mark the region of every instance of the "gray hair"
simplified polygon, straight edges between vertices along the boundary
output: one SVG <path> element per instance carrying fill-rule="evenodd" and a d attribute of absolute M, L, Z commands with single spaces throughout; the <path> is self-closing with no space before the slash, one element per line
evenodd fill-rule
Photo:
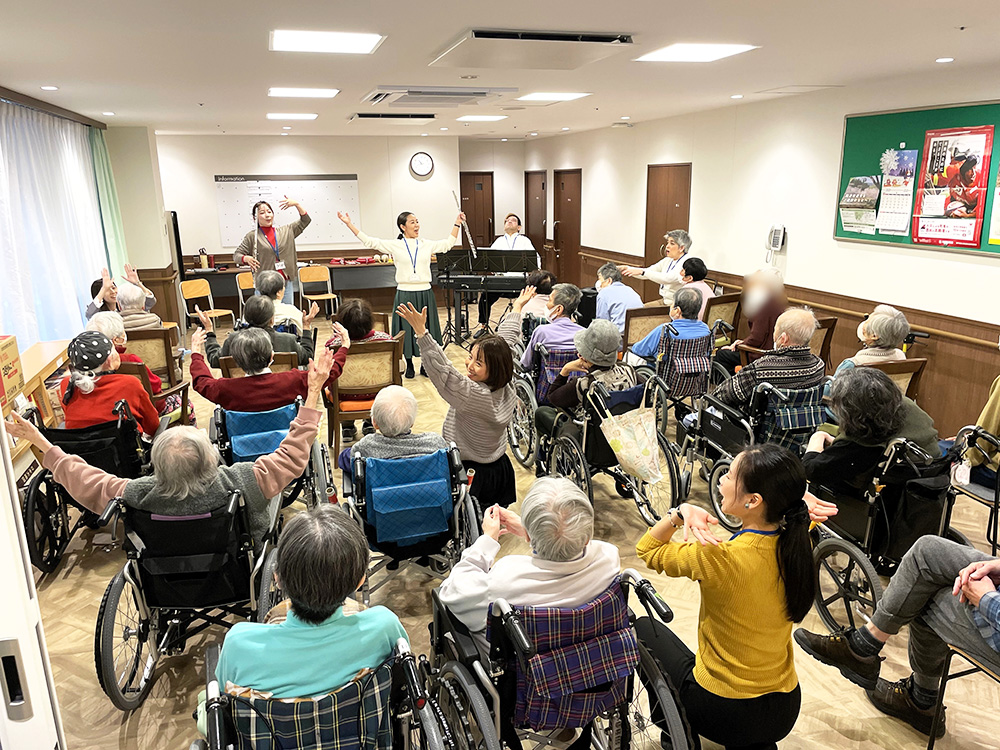
<path fill-rule="evenodd" d="M 357 588 L 366 574 L 370 557 L 368 544 L 359 524 L 336 505 L 322 504 L 311 510 L 295 515 L 285 526 L 280 537 L 277 550 L 277 571 L 282 590 L 290 598 L 292 610 L 297 617 L 310 624 L 319 624 L 329 618 Z"/>
<path fill-rule="evenodd" d="M 680 310 L 682 318 L 690 320 L 698 320 L 701 309 L 702 301 L 702 294 L 698 289 L 685 286 L 678 290 L 674 296 L 674 306 Z"/>
<path fill-rule="evenodd" d="M 903 423 L 902 395 L 899 388 L 888 375 L 878 369 L 866 367 L 854 367 L 841 374 L 835 379 L 831 389 L 831 408 L 837 416 L 841 432 L 847 438 L 869 444 L 884 444 L 899 432 Z"/>
<path fill-rule="evenodd" d="M 594 512 L 586 494 L 569 479 L 564 477 L 541 477 L 534 482 L 522 502 L 521 509 L 522 523 L 529 537 L 534 552 L 542 559 L 557 562 L 565 562 L 581 556 L 593 535 Z"/>
<path fill-rule="evenodd" d="M 387 437 L 395 437 L 409 432 L 412 428 L 417 415 L 417 402 L 413 394 L 402 386 L 392 385 L 386 387 L 379 391 L 374 400 L 371 410 L 372 420 L 383 435 Z"/>
<path fill-rule="evenodd" d="M 236 331 L 231 336 L 229 350 L 237 365 L 248 375 L 258 374 L 270 365 L 273 352 L 273 346 L 268 332 L 260 328 L 248 328 Z"/>
<path fill-rule="evenodd" d="M 121 310 L 144 309 L 146 294 L 140 287 L 125 280 L 119 280 L 117 284 L 118 293 L 117 302 Z"/>
<path fill-rule="evenodd" d="M 549 301 L 553 307 L 558 306 L 562 306 L 563 310 L 563 315 L 571 318 L 576 311 L 582 297 L 582 292 L 577 286 L 569 283 L 560 283 L 553 286 Z"/>
<path fill-rule="evenodd" d="M 113 341 L 126 335 L 123 318 L 118 312 L 103 311 L 95 313 L 91 318 L 86 327 L 87 331 L 98 331 Z"/>
<path fill-rule="evenodd" d="M 759 269 L 750 274 L 745 277 L 746 282 L 756 281 L 766 286 L 774 292 L 783 291 L 784 284 L 782 275 L 779 269 L 771 266 L 767 266 Z"/>
<path fill-rule="evenodd" d="M 672 239 L 681 247 L 683 252 L 686 254 L 694 242 L 687 231 L 680 229 L 676 229 L 665 232 L 664 239 Z"/>
<path fill-rule="evenodd" d="M 151 452 L 155 478 L 155 492 L 160 497 L 180 501 L 203 494 L 217 478 L 220 459 L 218 451 L 203 431 L 190 426 L 180 426 L 166 431 L 155 440 Z"/>
<path fill-rule="evenodd" d="M 256 289 L 262 295 L 271 298 L 272 300 L 276 299 L 278 293 L 284 289 L 286 284 L 285 279 L 276 271 L 272 271 L 268 270 L 259 272 L 256 279 Z"/>
<path fill-rule="evenodd" d="M 605 280 L 609 279 L 613 282 L 623 282 L 623 275 L 616 264 L 609 262 L 601 266 L 597 271 L 597 275 L 600 279 Z"/>
<path fill-rule="evenodd" d="M 806 308 L 790 308 L 779 316 L 775 324 L 775 339 L 782 333 L 787 334 L 790 346 L 801 346 L 808 345 L 814 333 L 818 327 L 818 323 L 812 311 Z"/>
<path fill-rule="evenodd" d="M 270 298 L 262 295 L 249 297 L 244 306 L 243 316 L 245 321 L 251 326 L 258 327 L 265 327 L 270 326 L 274 316 L 274 303 Z"/>
<path fill-rule="evenodd" d="M 865 329 L 870 337 L 877 339 L 874 346 L 881 349 L 891 349 L 900 348 L 910 331 L 910 326 L 904 314 L 890 305 L 878 305 L 865 322 Z"/>

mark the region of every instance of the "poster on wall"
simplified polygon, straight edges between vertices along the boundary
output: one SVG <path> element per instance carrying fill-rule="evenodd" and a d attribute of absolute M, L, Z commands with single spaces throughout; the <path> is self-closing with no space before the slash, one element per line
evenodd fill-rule
<path fill-rule="evenodd" d="M 989 167 L 994 127 L 988 126 L 926 131 L 922 165 L 919 176 L 920 181 L 913 220 L 913 241 L 917 243 L 959 247 L 979 247 L 987 197 Z"/>
<path fill-rule="evenodd" d="M 997 182 L 994 188 L 994 200 L 992 210 L 989 237 L 989 244 L 1000 245 L 1000 173 L 998 173 Z"/>
<path fill-rule="evenodd" d="M 898 150 L 890 148 L 885 151 L 879 161 L 882 170 L 881 189 L 881 197 L 875 227 L 880 234 L 908 236 L 911 221 L 918 154 L 918 150 Z"/>
<path fill-rule="evenodd" d="M 876 212 L 880 189 L 880 177 L 875 175 L 851 177 L 839 203 L 841 223 L 844 231 L 855 232 L 866 234 L 875 234 Z"/>

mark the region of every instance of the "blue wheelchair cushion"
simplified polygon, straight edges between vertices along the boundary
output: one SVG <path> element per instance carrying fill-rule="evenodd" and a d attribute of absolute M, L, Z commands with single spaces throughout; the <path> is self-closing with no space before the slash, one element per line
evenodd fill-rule
<path fill-rule="evenodd" d="M 365 471 L 366 501 L 370 510 L 366 515 L 376 531 L 376 537 L 379 542 L 391 542 L 403 546 L 415 544 L 435 535 L 448 531 L 453 509 L 451 475 L 446 451 L 442 449 L 428 455 L 405 459 L 379 459 L 367 458 Z"/>
<path fill-rule="evenodd" d="M 291 422 L 296 418 L 298 409 L 295 403 L 265 412 L 247 412 L 229 411 L 225 412 L 225 428 L 230 440 L 232 451 L 233 462 L 251 462 L 262 456 L 274 452 L 288 433 Z"/>
<path fill-rule="evenodd" d="M 288 433 L 288 428 L 283 429 L 231 437 L 232 458 L 234 462 L 252 462 L 263 455 L 267 455 L 276 451 L 284 438 Z"/>

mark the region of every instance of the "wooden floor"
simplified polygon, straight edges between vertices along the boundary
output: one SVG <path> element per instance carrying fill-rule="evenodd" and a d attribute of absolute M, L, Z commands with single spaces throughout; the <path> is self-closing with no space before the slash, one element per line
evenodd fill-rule
<path fill-rule="evenodd" d="M 204 680 L 202 655 L 205 644 L 221 641 L 224 633 L 214 628 L 189 642 L 184 655 L 162 659 L 151 695 L 140 709 L 127 716 L 115 709 L 99 688 L 94 665 L 94 629 L 101 598 L 107 583 L 125 562 L 122 550 L 105 548 L 106 535 L 88 531 L 78 535 L 56 572 L 37 579 L 43 619 L 66 736 L 70 748 L 133 750 L 186 749 L 196 732 L 191 715 Z M 863 691 L 843 679 L 836 670 L 819 664 L 796 647 L 796 664 L 803 695 L 801 715 L 791 735 L 781 744 L 782 748 L 900 749 L 925 747 L 927 739 L 899 721 L 882 714 L 870 705 Z M 948 690 L 947 735 L 936 745 L 943 750 L 997 748 L 1000 744 L 1000 698 L 996 683 L 981 675 L 957 680 Z M 430 592 L 437 582 L 415 570 L 405 571 L 372 599 L 395 610 L 408 631 L 416 653 L 427 653 Z M 596 537 L 618 545 L 624 565 L 644 570 L 633 549 L 645 527 L 632 503 L 619 498 L 606 478 L 598 478 L 595 489 Z M 671 579 L 646 571 L 675 613 L 674 630 L 694 649 L 700 596 L 697 585 L 691 581 Z M 418 431 L 439 431 L 446 409 L 426 376 L 403 382 L 415 395 L 419 403 Z M 987 514 L 983 508 L 959 498 L 953 524 L 982 549 L 986 549 L 983 533 Z M 904 637 L 897 638 L 886 647 L 882 676 L 895 680 L 908 674 Z M 211 406 L 194 394 L 200 427 L 208 424 Z M 534 477 L 516 465 L 520 497 L 530 485 Z M 505 536 L 502 554 L 525 552 L 518 539 Z M 705 483 L 695 477 L 693 495 L 703 502 L 706 496 Z M 822 630 L 820 619 L 811 612 L 803 624 L 811 630 Z M 465 351 L 453 346 L 448 351 L 454 363 L 463 364 Z M 329 322 L 321 323 L 320 342 L 329 333 Z"/>

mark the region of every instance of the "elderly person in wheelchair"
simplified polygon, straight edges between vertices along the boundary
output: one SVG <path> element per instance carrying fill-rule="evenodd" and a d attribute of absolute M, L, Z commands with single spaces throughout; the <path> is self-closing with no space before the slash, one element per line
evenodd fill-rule
<path fill-rule="evenodd" d="M 533 369 L 537 355 L 536 346 L 544 346 L 550 349 L 568 349 L 574 346 L 574 338 L 583 328 L 575 322 L 574 317 L 583 294 L 578 287 L 572 284 L 560 283 L 552 287 L 552 291 L 546 306 L 548 324 L 538 326 L 531 335 L 520 361 L 522 368 L 528 371 Z M 528 294 L 522 293 L 513 303 L 512 312 L 505 317 L 498 331 L 505 338 L 520 337 L 522 315 L 524 306 L 535 296 L 535 288 L 529 287 L 532 293 Z"/>
<path fill-rule="evenodd" d="M 204 513 L 225 506 L 232 490 L 241 490 L 249 508 L 251 533 L 258 544 L 271 527 L 271 500 L 303 472 L 310 457 L 310 449 L 318 430 L 322 415 L 318 408 L 322 386 L 329 375 L 333 354 L 324 350 L 318 361 L 310 364 L 306 402 L 275 453 L 259 457 L 255 462 L 221 466 L 219 454 L 205 432 L 192 427 L 174 427 L 156 438 L 152 450 L 154 474 L 134 479 L 121 479 L 89 465 L 77 456 L 68 454 L 48 441 L 36 427 L 15 413 L 7 424 L 7 431 L 16 438 L 28 440 L 43 452 L 42 466 L 51 471 L 55 481 L 66 489 L 74 499 L 87 509 L 100 514 L 112 498 L 121 497 L 127 506 L 154 513 L 176 516 Z"/>
<path fill-rule="evenodd" d="M 503 598 L 514 604 L 529 606 L 577 607 L 593 599 L 606 590 L 620 572 L 621 563 L 617 546 L 593 538 L 594 510 L 586 495 L 567 478 L 544 477 L 536 480 L 522 501 L 521 515 L 495 505 L 484 511 L 482 536 L 463 552 L 461 559 L 438 590 L 439 599 L 476 638 L 484 653 L 488 650 L 485 634 L 491 602 Z M 499 540 L 504 533 L 518 537 L 530 546 L 532 554 L 511 554 L 496 560 L 501 548 Z"/>
<path fill-rule="evenodd" d="M 675 338 L 679 340 L 696 339 L 711 335 L 709 327 L 698 318 L 703 305 L 702 293 L 697 289 L 683 286 L 674 296 L 674 300 L 670 312 L 673 327 L 677 332 Z M 631 346 L 631 353 L 647 359 L 654 357 L 660 348 L 662 336 L 673 335 L 663 326 L 658 326 L 643 339 Z"/>
<path fill-rule="evenodd" d="M 303 312 L 294 305 L 283 302 L 287 280 L 277 271 L 261 271 L 256 275 L 255 282 L 256 291 L 261 295 L 268 298 L 272 301 L 274 308 L 274 317 L 273 324 L 276 330 L 297 335 L 304 330 L 303 319 Z"/>

